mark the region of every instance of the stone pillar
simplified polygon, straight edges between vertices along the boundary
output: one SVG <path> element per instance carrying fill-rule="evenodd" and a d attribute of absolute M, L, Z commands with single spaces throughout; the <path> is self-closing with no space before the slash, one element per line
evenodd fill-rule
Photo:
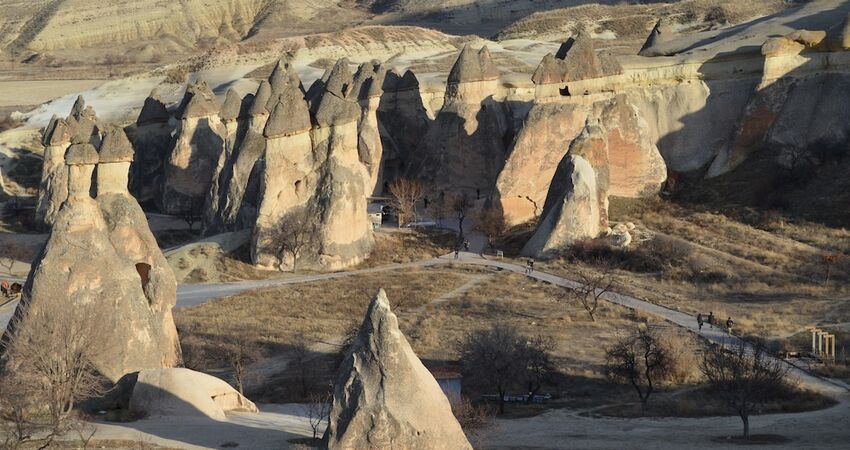
<path fill-rule="evenodd" d="M 95 165 L 98 161 L 98 154 L 93 145 L 87 143 L 79 143 L 71 146 L 66 153 L 65 157 L 65 161 L 69 168 L 68 191 L 68 200 L 92 199 L 90 193 L 92 177 Z"/>

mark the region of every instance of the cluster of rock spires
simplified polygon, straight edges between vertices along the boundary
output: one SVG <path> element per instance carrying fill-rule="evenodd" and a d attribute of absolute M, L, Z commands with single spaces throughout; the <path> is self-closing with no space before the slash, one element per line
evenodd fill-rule
<path fill-rule="evenodd" d="M 763 46 L 764 67 L 758 74 L 727 67 L 737 62 L 710 61 L 682 83 L 656 83 L 634 79 L 611 55 L 596 50 L 592 38 L 584 31 L 569 39 L 554 53 L 545 56 L 531 77 L 535 87 L 534 101 L 511 101 L 488 48 L 463 47 L 448 75 L 443 105 L 430 119 L 415 75 L 410 70 L 401 75 L 375 61 L 361 64 L 353 74 L 348 60 L 341 59 L 307 90 L 291 65 L 282 60 L 254 92 L 241 98 L 233 89 L 227 92 L 221 105 L 205 82 L 191 83 L 181 104 L 172 112 L 154 95 L 147 99 L 135 126 L 127 128 L 138 155 L 131 169 L 130 188 L 136 197 L 170 214 L 202 214 L 205 234 L 252 229 L 251 254 L 255 265 L 284 269 L 295 263 L 279 248 L 280 232 L 308 217 L 310 242 L 302 261 L 319 269 L 335 269 L 355 264 L 367 255 L 372 242 L 365 198 L 382 192 L 389 180 L 403 177 L 423 179 L 435 194 L 464 193 L 499 209 L 511 225 L 539 218 L 539 227 L 524 253 L 543 256 L 578 240 L 608 232 L 608 196 L 637 197 L 657 194 L 669 172 L 705 171 L 710 177 L 729 172 L 766 143 L 786 154 L 816 144 L 837 145 L 850 139 L 850 125 L 839 123 L 846 110 L 840 95 L 850 83 L 843 73 L 830 68 L 847 66 L 848 26 L 846 22 L 827 31 L 799 31 L 785 37 L 770 38 Z M 67 119 L 53 119 L 45 134 L 45 161 L 38 213 L 50 225 L 64 197 L 65 166 L 58 157 L 73 143 L 89 142 L 96 146 L 105 133 L 92 110 L 79 101 Z M 671 25 L 660 19 L 639 54 L 660 57 L 675 52 Z M 801 114 L 817 118 L 806 128 L 793 124 Z"/>
<path fill-rule="evenodd" d="M 62 156 L 50 155 L 52 164 L 62 163 L 61 167 L 51 166 L 46 175 L 53 188 L 45 192 L 50 231 L 46 244 L 32 265 L 8 337 L 27 327 L 38 327 L 36 320 L 42 313 L 93 305 L 111 325 L 99 339 L 104 348 L 94 363 L 100 373 L 114 382 L 129 372 L 152 368 L 174 367 L 182 363 L 181 351 L 171 310 L 176 301 L 176 280 L 149 228 L 143 211 L 128 189 L 128 173 L 135 152 L 123 129 L 99 126 L 90 109 L 82 109 L 83 101 L 79 99 L 69 119 L 54 119 L 45 132 L 44 140 L 52 154 L 66 147 Z M 17 358 L 29 357 L 4 352 L 4 362 L 14 367 Z M 52 205 L 55 201 L 61 205 L 54 214 Z"/>

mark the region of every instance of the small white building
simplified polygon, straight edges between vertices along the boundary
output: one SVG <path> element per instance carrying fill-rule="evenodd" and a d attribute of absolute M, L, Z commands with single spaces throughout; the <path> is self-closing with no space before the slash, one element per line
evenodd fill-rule
<path fill-rule="evenodd" d="M 370 221 L 372 225 L 373 229 L 377 229 L 382 226 L 383 216 L 383 211 L 384 205 L 377 203 L 368 203 L 367 206 L 367 212 Z"/>

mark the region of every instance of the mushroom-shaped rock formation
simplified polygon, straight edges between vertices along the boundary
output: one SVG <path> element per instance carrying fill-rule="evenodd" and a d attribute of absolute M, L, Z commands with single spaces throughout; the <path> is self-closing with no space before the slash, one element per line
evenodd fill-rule
<path fill-rule="evenodd" d="M 498 72 L 492 62 L 490 54 L 486 47 L 477 52 L 465 45 L 449 75 L 444 104 L 413 156 L 408 172 L 446 191 L 460 191 L 488 196 L 505 159 L 505 143 L 508 130 L 504 105 L 492 99 L 498 87 Z"/>
<path fill-rule="evenodd" d="M 214 95 L 205 82 L 201 81 L 189 85 L 180 107 L 180 121 L 175 132 L 175 137 L 165 169 L 161 208 L 163 212 L 170 214 L 199 214 L 211 187 L 217 164 L 225 148 L 226 131 L 218 115 L 220 108 Z"/>
<path fill-rule="evenodd" d="M 270 85 L 267 80 L 260 81 L 260 83 L 254 96 L 252 105 L 248 113 L 253 117 L 270 114 L 268 109 L 267 105 L 272 95 L 272 90 Z"/>
<path fill-rule="evenodd" d="M 129 411 L 153 417 L 184 417 L 199 416 L 221 421 L 226 421 L 225 411 L 258 412 L 254 404 L 221 379 L 202 373 L 183 368 L 141 370 L 137 375 L 130 398 Z"/>
<path fill-rule="evenodd" d="M 449 402 L 434 378 L 417 357 L 398 327 L 398 319 L 391 310 L 385 293 L 382 288 L 371 302 L 364 320 L 347 356 L 341 365 L 335 386 L 332 410 L 324 439 L 329 449 L 465 449 L 472 448 L 452 412 Z"/>
<path fill-rule="evenodd" d="M 239 118 L 242 107 L 242 100 L 234 89 L 230 87 L 225 96 L 225 100 L 222 105 L 220 115 L 221 120 L 227 122 L 234 121 Z"/>
<path fill-rule="evenodd" d="M 641 56 L 651 57 L 658 56 L 667 56 L 669 53 L 662 48 L 663 44 L 670 41 L 674 38 L 674 34 L 672 28 L 665 19 L 659 19 L 651 31 L 647 39 L 638 53 Z"/>
<path fill-rule="evenodd" d="M 568 154 L 557 169 L 549 191 L 540 221 L 534 233 L 522 250 L 522 254 L 542 258 L 550 256 L 578 240 L 596 237 L 600 232 L 600 210 L 598 202 L 597 181 L 595 171 L 589 162 L 582 157 Z"/>
<path fill-rule="evenodd" d="M 65 154 L 71 143 L 71 130 L 66 120 L 54 117 L 44 131 L 41 142 L 44 146 L 44 155 L 39 186 L 38 201 L 36 209 L 36 221 L 40 228 L 50 228 L 61 206 L 68 194 L 68 169 L 65 163 Z"/>
<path fill-rule="evenodd" d="M 313 110 L 316 124 L 320 127 L 331 127 L 356 122 L 360 115 L 360 109 L 357 103 L 357 97 L 349 98 L 348 94 L 353 84 L 353 76 L 348 68 L 349 62 L 345 57 L 337 61 L 324 85 L 324 91 L 315 98 Z"/>
<path fill-rule="evenodd" d="M 128 128 L 131 132 L 129 136 L 136 150 L 135 159 L 131 167 L 130 176 L 130 191 L 140 201 L 160 201 L 164 172 L 171 148 L 175 123 L 171 121 L 171 117 L 165 105 L 158 95 L 156 91 L 152 91 L 145 101 L 137 120 L 135 129 Z"/>
<path fill-rule="evenodd" d="M 377 113 L 382 141 L 382 163 L 383 179 L 393 179 L 402 176 L 402 169 L 410 164 L 410 160 L 428 129 L 430 120 L 420 93 L 418 80 L 413 72 L 408 69 L 402 77 L 392 69 L 384 74 L 382 85 L 382 94 Z M 382 191 L 383 187 L 382 181 L 376 190 Z"/>
<path fill-rule="evenodd" d="M 66 119 L 68 125 L 73 139 L 90 142 L 97 147 L 100 143 L 100 126 L 99 121 L 94 110 L 91 106 L 86 106 L 83 96 L 79 95 L 74 104 L 69 115 Z"/>
<path fill-rule="evenodd" d="M 369 195 L 378 194 L 383 184 L 383 151 L 377 113 L 381 99 L 383 79 L 383 72 L 380 66 L 376 61 L 360 64 L 354 79 L 353 86 L 348 96 L 357 96 L 361 109 L 360 119 L 358 123 L 358 148 L 360 160 L 370 174 L 370 179 L 366 188 Z"/>
<path fill-rule="evenodd" d="M 603 59 L 597 52 L 593 44 L 593 40 L 587 32 L 582 31 L 574 38 L 570 38 L 563 43 L 555 55 L 547 54 L 538 66 L 532 76 L 532 80 L 538 87 L 537 97 L 551 95 L 539 89 L 541 85 L 556 85 L 558 89 L 565 83 L 604 77 L 622 73 L 622 69 L 616 59 L 607 56 Z"/>
<path fill-rule="evenodd" d="M 491 80 L 498 79 L 499 75 L 498 69 L 493 62 L 490 53 L 486 45 L 477 51 L 467 44 L 461 50 L 455 63 L 451 69 L 447 79 L 448 84 L 476 81 Z"/>
<path fill-rule="evenodd" d="M 147 226 L 144 214 L 126 190 L 126 175 L 124 192 L 111 210 L 101 210 L 102 200 L 95 201 L 90 195 L 93 170 L 101 157 L 89 142 L 78 142 L 68 148 L 65 158 L 68 167 L 68 195 L 56 217 L 46 244 L 35 261 L 24 287 L 22 298 L 3 343 L 37 336 L 41 329 L 57 326 L 44 321 L 61 321 L 63 327 L 86 332 L 96 329 L 98 336 L 90 342 L 99 347 L 91 351 L 92 364 L 98 372 L 114 382 L 129 372 L 179 365 L 181 361 L 179 345 L 171 313 L 176 296 L 176 282 Z M 14 345 L 3 350 L 3 362 L 12 370 L 33 355 L 17 353 Z M 123 226 L 116 225 L 126 221 L 129 216 L 135 220 L 133 227 L 146 232 L 149 241 L 141 243 Z M 97 317 L 62 312 L 81 310 L 91 306 Z M 138 255 L 155 254 L 161 258 L 159 267 Z M 109 164 L 121 164 L 126 169 L 127 161 Z M 126 210 L 135 210 L 137 214 L 126 214 Z M 98 321 L 90 325 L 85 321 Z"/>

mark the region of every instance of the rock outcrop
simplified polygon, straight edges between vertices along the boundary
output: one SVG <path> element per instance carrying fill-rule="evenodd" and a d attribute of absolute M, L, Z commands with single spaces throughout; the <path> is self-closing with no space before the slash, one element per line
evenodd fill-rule
<path fill-rule="evenodd" d="M 131 131 L 131 140 L 136 151 L 130 174 L 130 192 L 141 202 L 152 201 L 161 205 L 164 170 L 172 144 L 172 134 L 176 125 L 163 102 L 159 99 L 158 95 L 154 90 L 146 99 L 134 127 Z"/>
<path fill-rule="evenodd" d="M 431 449 L 472 449 L 453 413 L 449 403 L 436 381 L 415 354 L 399 329 L 397 318 L 390 308 L 385 292 L 381 289 L 371 303 L 357 336 L 340 368 L 334 390 L 334 398 L 328 426 L 324 438 L 328 449 L 384 449 L 388 448 Z"/>
<path fill-rule="evenodd" d="M 663 44 L 673 39 L 674 35 L 672 28 L 665 19 L 659 19 L 651 31 L 647 39 L 641 48 L 638 54 L 641 56 L 649 57 L 660 56 L 667 56 L 668 52 L 663 49 Z"/>
<path fill-rule="evenodd" d="M 542 214 L 541 208 L 549 194 L 559 160 L 568 152 L 582 156 L 593 166 L 604 185 L 601 191 L 606 199 L 608 195 L 632 198 L 654 195 L 659 192 L 667 176 L 666 165 L 650 135 L 648 126 L 637 108 L 629 103 L 627 97 L 621 95 L 589 105 L 578 103 L 541 103 L 533 107 L 496 182 L 499 203 L 509 224 L 519 224 Z M 599 203 L 602 217 L 607 217 L 607 201 Z M 600 225 L 607 228 L 607 221 Z"/>
<path fill-rule="evenodd" d="M 68 196 L 55 218 L 48 240 L 33 265 L 24 287 L 22 300 L 15 313 L 15 328 L 6 331 L 13 334 L 28 327 L 39 327 L 37 319 L 46 313 L 92 305 L 104 317 L 91 320 L 102 320 L 114 325 L 105 329 L 97 341 L 102 348 L 95 352 L 95 369 L 114 382 L 127 373 L 145 369 L 172 367 L 181 364 L 181 353 L 171 313 L 176 300 L 176 283 L 148 227 L 143 212 L 127 190 L 128 173 L 132 152 L 123 130 L 115 129 L 106 133 L 100 156 L 92 143 L 84 142 L 72 144 L 64 155 L 68 169 Z M 92 174 L 98 164 L 97 200 L 92 198 Z M 29 357 L 25 355 L 6 354 L 6 362 L 14 366 L 16 359 Z"/>
<path fill-rule="evenodd" d="M 189 85 L 179 109 L 179 122 L 175 131 L 176 137 L 165 168 L 162 199 L 161 203 L 163 212 L 171 214 L 200 214 L 211 186 L 216 164 L 224 150 L 224 141 L 226 133 L 218 115 L 220 108 L 214 95 L 205 82 L 201 81 Z"/>
<path fill-rule="evenodd" d="M 383 182 L 383 147 L 380 134 L 377 112 L 381 101 L 383 80 L 384 76 L 380 64 L 376 61 L 360 64 L 354 78 L 353 85 L 349 95 L 356 98 L 361 108 L 361 112 L 358 124 L 358 150 L 360 161 L 366 168 L 370 176 L 365 190 L 369 196 L 380 192 Z"/>
<path fill-rule="evenodd" d="M 42 143 L 44 147 L 44 152 L 36 211 L 36 221 L 39 226 L 48 229 L 52 225 L 61 206 L 68 194 L 68 171 L 65 162 L 65 154 L 71 143 L 71 130 L 67 122 L 63 119 L 54 117 L 43 132 Z"/>
<path fill-rule="evenodd" d="M 600 222 L 603 220 L 600 214 L 599 197 L 596 174 L 590 163 L 582 157 L 567 154 L 557 170 L 544 206 L 540 222 L 534 233 L 522 250 L 522 254 L 542 258 L 551 256 L 578 240 L 595 237 L 601 232 Z"/>
<path fill-rule="evenodd" d="M 422 99 L 419 82 L 413 72 L 409 70 L 401 76 L 391 69 L 385 73 L 382 88 L 382 93 L 377 113 L 378 123 L 382 145 L 383 157 L 382 170 L 385 180 L 391 180 L 402 176 L 406 171 L 429 126 L 430 120 Z M 383 184 L 379 190 L 384 191 Z"/>
<path fill-rule="evenodd" d="M 129 405 L 130 412 L 152 417 L 186 417 L 199 416 L 221 421 L 226 421 L 225 411 L 258 412 L 255 405 L 224 381 L 213 376 L 183 368 L 141 370 L 137 375 L 130 398 Z"/>
<path fill-rule="evenodd" d="M 507 132 L 506 113 L 502 105 L 492 99 L 498 85 L 499 74 L 486 47 L 476 51 L 467 45 L 462 49 L 449 75 L 444 105 L 429 128 L 416 153 L 410 173 L 415 173 L 420 177 L 443 190 L 488 195 L 504 162 L 505 155 L 504 138 Z"/>

